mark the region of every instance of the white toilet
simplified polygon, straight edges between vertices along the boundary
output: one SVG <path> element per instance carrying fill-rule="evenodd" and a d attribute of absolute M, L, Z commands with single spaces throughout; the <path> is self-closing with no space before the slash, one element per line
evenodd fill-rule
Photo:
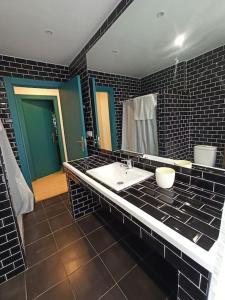
<path fill-rule="evenodd" d="M 215 166 L 216 158 L 217 147 L 216 146 L 198 145 L 196 146 L 194 146 L 194 163 L 211 167 L 213 167 Z"/>

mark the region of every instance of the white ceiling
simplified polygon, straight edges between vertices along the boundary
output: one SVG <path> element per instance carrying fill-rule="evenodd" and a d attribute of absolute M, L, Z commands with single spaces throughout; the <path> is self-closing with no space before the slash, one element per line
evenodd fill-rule
<path fill-rule="evenodd" d="M 0 54 L 2 54 L 58 64 L 69 64 L 93 35 L 115 7 L 121 0 L 0 0 Z M 48 36 L 45 32 L 46 29 L 53 30 L 53 36 Z"/>
<path fill-rule="evenodd" d="M 181 61 L 190 59 L 217 47 L 225 44 L 225 0 L 135 0 L 105 34 L 94 46 L 89 52 L 87 56 L 89 69 L 137 77 L 142 77 L 165 68 L 174 64 L 176 57 Z M 174 41 L 178 34 L 185 34 L 186 39 L 182 48 L 175 47 Z M 165 11 L 164 17 L 158 18 L 156 16 L 159 11 Z M 119 53 L 112 53 L 116 50 Z"/>

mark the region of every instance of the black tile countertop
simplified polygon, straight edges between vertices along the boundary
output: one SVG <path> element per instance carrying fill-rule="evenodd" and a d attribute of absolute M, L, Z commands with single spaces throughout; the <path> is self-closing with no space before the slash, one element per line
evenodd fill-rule
<path fill-rule="evenodd" d="M 218 237 L 222 213 L 225 197 L 184 183 L 177 180 L 171 189 L 163 189 L 158 187 L 154 177 L 152 177 L 147 180 L 132 186 L 120 192 L 112 191 L 155 218 L 176 231 L 193 242 L 206 250 L 210 249 Z M 114 160 L 99 155 L 69 162 L 74 167 L 84 173 L 88 170 L 114 162 Z M 107 188 L 111 190 L 108 186 Z"/>

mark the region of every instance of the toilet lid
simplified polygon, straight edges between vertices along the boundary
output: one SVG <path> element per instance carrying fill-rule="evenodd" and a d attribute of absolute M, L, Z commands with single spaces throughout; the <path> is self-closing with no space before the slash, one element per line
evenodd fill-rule
<path fill-rule="evenodd" d="M 198 145 L 194 146 L 195 149 L 202 150 L 207 150 L 216 151 L 217 149 L 217 147 L 216 146 L 202 145 Z"/>

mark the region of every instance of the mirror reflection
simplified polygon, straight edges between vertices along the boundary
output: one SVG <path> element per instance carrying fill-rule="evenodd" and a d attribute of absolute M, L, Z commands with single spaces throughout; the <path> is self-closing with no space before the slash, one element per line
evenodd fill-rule
<path fill-rule="evenodd" d="M 194 1 L 155 1 L 144 0 L 134 1 L 87 54 L 89 75 L 95 82 L 95 88 L 99 85 L 112 89 L 114 114 L 106 106 L 112 102 L 108 97 L 108 103 L 104 108 L 104 118 L 95 117 L 95 138 L 98 142 L 99 147 L 109 149 L 113 139 L 111 130 L 115 127 L 114 148 L 137 152 L 166 159 L 171 163 L 178 164 L 185 167 L 191 167 L 192 163 L 211 167 L 224 168 L 225 122 L 225 25 L 223 16 L 225 12 L 225 2 L 221 0 L 215 1 L 208 0 Z M 105 144 L 104 134 L 108 139 L 108 144 Z"/>

